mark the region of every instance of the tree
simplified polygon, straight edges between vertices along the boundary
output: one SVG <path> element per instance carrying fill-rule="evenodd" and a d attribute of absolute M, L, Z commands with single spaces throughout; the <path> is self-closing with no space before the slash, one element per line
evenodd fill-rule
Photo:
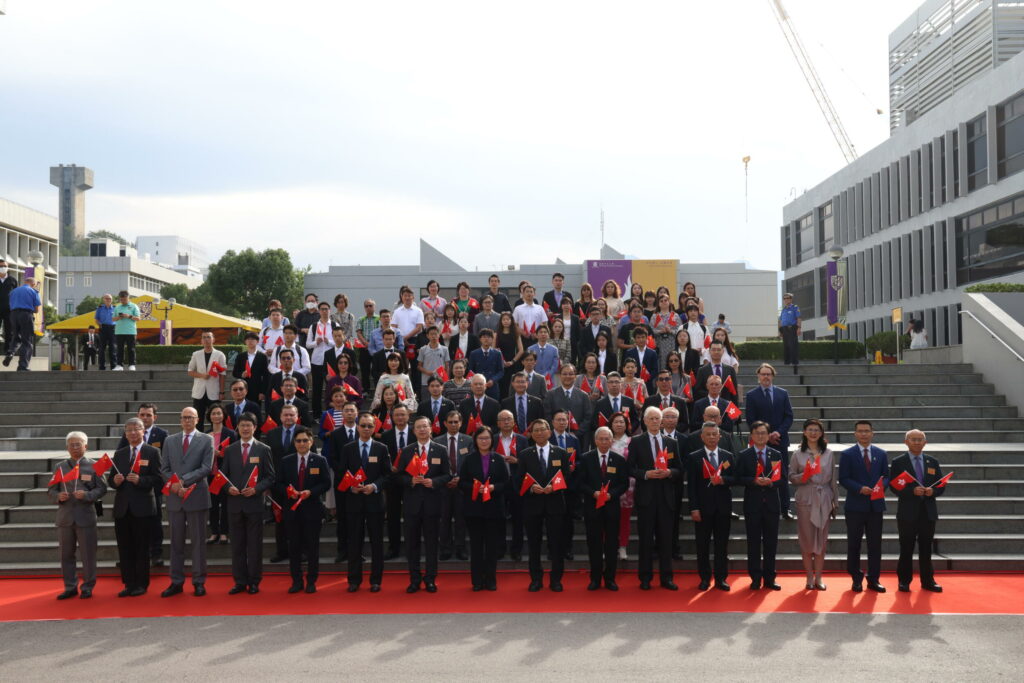
<path fill-rule="evenodd" d="M 160 295 L 161 299 L 165 300 L 173 298 L 179 303 L 191 306 L 190 300 L 191 294 L 191 290 L 183 283 L 163 285 L 160 290 Z"/>
<path fill-rule="evenodd" d="M 79 315 L 92 312 L 102 305 L 102 300 L 98 297 L 90 295 L 86 295 L 76 307 L 76 315 Z"/>
<path fill-rule="evenodd" d="M 280 299 L 286 310 L 298 306 L 302 298 L 302 272 L 293 268 L 288 252 L 282 249 L 272 249 L 256 252 L 250 248 L 238 253 L 230 249 L 215 263 L 210 266 L 209 273 L 203 286 L 222 306 L 235 308 L 241 315 L 262 320 L 269 299 Z"/>

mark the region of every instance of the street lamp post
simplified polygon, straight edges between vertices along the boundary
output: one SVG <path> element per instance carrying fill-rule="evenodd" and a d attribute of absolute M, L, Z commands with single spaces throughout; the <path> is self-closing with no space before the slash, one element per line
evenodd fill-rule
<path fill-rule="evenodd" d="M 164 311 L 164 318 L 160 323 L 160 334 L 159 336 L 161 345 L 171 345 L 172 341 L 172 323 L 169 319 L 169 313 L 174 307 L 177 300 L 173 297 L 166 299 L 166 306 L 161 306 L 162 299 L 158 296 L 153 298 L 153 311 Z"/>
<path fill-rule="evenodd" d="M 834 318 L 832 321 L 832 326 L 834 338 L 834 365 L 839 363 L 840 302 L 841 296 L 840 292 L 845 286 L 845 281 L 833 281 L 833 279 L 842 280 L 838 274 L 838 264 L 844 254 L 844 250 L 840 247 L 836 246 L 828 251 L 829 256 L 836 265 L 835 268 L 837 274 L 829 278 L 827 285 L 832 292 L 835 303 L 834 306 Z"/>

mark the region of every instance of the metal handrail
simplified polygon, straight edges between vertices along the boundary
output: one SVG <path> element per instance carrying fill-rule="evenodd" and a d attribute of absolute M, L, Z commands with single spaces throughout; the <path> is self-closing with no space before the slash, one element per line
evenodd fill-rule
<path fill-rule="evenodd" d="M 1019 362 L 1024 362 L 1024 358 L 1018 353 L 975 315 L 970 310 L 961 310 L 959 315 L 968 315 L 995 339 L 1005 347 Z"/>

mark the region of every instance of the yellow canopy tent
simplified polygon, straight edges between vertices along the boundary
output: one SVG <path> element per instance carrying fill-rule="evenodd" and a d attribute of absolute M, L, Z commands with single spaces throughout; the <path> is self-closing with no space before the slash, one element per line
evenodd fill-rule
<path fill-rule="evenodd" d="M 129 299 L 139 307 L 141 320 L 137 324 L 137 342 L 145 344 L 155 344 L 159 341 L 160 323 L 166 315 L 172 322 L 173 344 L 199 344 L 202 331 L 207 330 L 213 331 L 216 343 L 222 344 L 228 342 L 229 338 L 243 330 L 260 331 L 260 325 L 257 321 L 237 318 L 191 307 L 178 303 L 167 313 L 163 309 L 167 301 L 161 301 L 161 310 L 154 309 L 154 297 L 147 295 Z M 94 312 L 90 312 L 47 326 L 53 333 L 87 333 L 89 325 L 95 325 Z"/>

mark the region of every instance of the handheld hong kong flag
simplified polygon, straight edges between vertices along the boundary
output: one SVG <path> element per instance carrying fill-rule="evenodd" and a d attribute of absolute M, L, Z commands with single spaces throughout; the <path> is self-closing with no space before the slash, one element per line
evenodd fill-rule
<path fill-rule="evenodd" d="M 208 372 L 207 374 L 211 377 L 218 377 L 226 372 L 226 368 L 216 361 L 213 361 L 208 368 Z"/>
<path fill-rule="evenodd" d="M 47 485 L 47 488 L 54 486 L 63 482 L 63 477 L 61 469 L 59 464 L 55 469 L 52 476 Z"/>
<path fill-rule="evenodd" d="M 481 308 L 479 303 L 476 299 L 471 297 L 468 301 L 468 307 L 473 309 L 477 309 Z"/>
<path fill-rule="evenodd" d="M 605 482 L 598 491 L 598 495 L 595 504 L 595 508 L 600 508 L 604 506 L 610 498 L 610 495 L 608 493 L 609 482 Z"/>
<path fill-rule="evenodd" d="M 580 319 L 581 324 L 585 324 L 587 320 L 588 316 L 588 314 L 581 309 L 579 317 Z"/>
<path fill-rule="evenodd" d="M 497 441 L 496 451 L 499 455 L 506 456 L 517 456 L 517 441 L 514 437 L 510 441 L 509 451 L 507 454 L 502 439 L 498 438 Z"/>
<path fill-rule="evenodd" d="M 583 377 L 581 383 L 580 387 L 581 391 L 588 394 L 591 393 L 592 389 L 586 377 Z"/>
<path fill-rule="evenodd" d="M 441 335 L 450 335 L 452 331 L 451 324 L 450 320 L 445 320 L 443 325 L 441 329 Z"/>
<path fill-rule="evenodd" d="M 280 504 L 279 504 L 271 498 L 271 505 L 274 519 L 276 523 L 281 523 L 283 510 Z"/>
<path fill-rule="evenodd" d="M 382 423 L 383 430 L 389 430 L 393 428 L 393 422 L 390 410 L 386 415 Z"/>
<path fill-rule="evenodd" d="M 225 439 L 221 441 L 218 447 L 218 455 L 222 457 L 224 456 L 224 452 L 227 446 L 230 445 L 230 437 L 225 437 Z"/>
<path fill-rule="evenodd" d="M 262 338 L 262 345 L 266 346 L 267 343 L 269 339 L 269 334 L 264 334 Z"/>
<path fill-rule="evenodd" d="M 530 327 L 529 332 L 529 336 L 533 337 L 536 333 L 537 325 L 536 321 L 533 321 Z"/>
<path fill-rule="evenodd" d="M 434 371 L 434 375 L 442 382 L 447 382 L 450 378 L 446 369 L 442 364 Z"/>
<path fill-rule="evenodd" d="M 741 412 L 735 403 L 729 402 L 729 405 L 726 411 L 726 415 L 731 419 L 735 421 L 739 419 L 741 415 Z"/>
<path fill-rule="evenodd" d="M 736 394 L 736 390 L 735 385 L 733 381 L 732 376 L 728 376 L 723 384 L 723 388 L 733 394 Z"/>
<path fill-rule="evenodd" d="M 336 426 L 335 422 L 333 418 L 331 411 L 325 411 L 322 417 L 321 422 L 321 428 L 324 432 L 329 433 L 335 430 Z"/>
<path fill-rule="evenodd" d="M 945 475 L 939 480 L 932 485 L 933 488 L 944 488 L 953 475 L 953 471 L 951 471 Z"/>
<path fill-rule="evenodd" d="M 803 472 L 801 480 L 803 482 L 807 482 L 815 475 L 821 473 L 821 467 L 820 456 L 815 456 L 813 460 L 808 460 Z"/>
<path fill-rule="evenodd" d="M 224 421 L 224 425 L 229 429 L 235 430 L 234 429 L 233 419 L 231 415 L 227 415 Z"/>
<path fill-rule="evenodd" d="M 553 491 L 557 491 L 566 489 L 567 487 L 562 470 L 558 470 L 552 478 L 550 482 Z"/>
<path fill-rule="evenodd" d="M 251 364 L 248 358 L 245 362 L 245 366 L 243 374 L 243 377 L 248 379 L 252 377 Z"/>
<path fill-rule="evenodd" d="M 170 479 L 166 482 L 162 489 L 162 494 L 166 496 L 170 495 L 170 491 L 173 484 L 180 483 L 180 479 L 175 472 Z"/>
<path fill-rule="evenodd" d="M 337 372 L 332 364 L 328 363 L 327 366 L 327 378 L 330 379 L 337 377 Z"/>
<path fill-rule="evenodd" d="M 602 413 L 598 413 L 598 426 L 601 427 L 608 426 L 609 422 L 607 417 Z"/>
<path fill-rule="evenodd" d="M 579 425 L 572 412 L 568 410 L 568 415 L 569 429 L 573 431 L 579 431 Z"/>
<path fill-rule="evenodd" d="M 623 393 L 625 396 L 635 400 L 635 390 L 633 386 L 629 384 L 626 384 L 623 390 Z"/>
<path fill-rule="evenodd" d="M 399 401 L 406 401 L 407 395 L 403 384 L 399 383 L 394 385 L 396 391 L 397 397 Z"/>
<path fill-rule="evenodd" d="M 374 416 L 374 434 L 380 433 L 383 429 L 383 424 L 379 417 Z"/>
<path fill-rule="evenodd" d="M 689 377 L 690 381 L 689 384 L 691 387 L 695 387 L 697 383 L 696 377 L 692 369 L 689 373 Z"/>
<path fill-rule="evenodd" d="M 662 317 L 660 314 L 656 314 L 654 318 L 652 325 L 656 329 L 660 324 Z"/>
<path fill-rule="evenodd" d="M 625 317 L 628 313 L 627 311 L 623 310 L 618 313 L 616 317 L 618 319 Z"/>
<path fill-rule="evenodd" d="M 415 344 L 407 344 L 405 352 L 406 357 L 409 361 L 416 359 L 416 349 Z"/>
<path fill-rule="evenodd" d="M 277 422 L 271 417 L 268 415 L 260 429 L 261 433 L 265 434 L 279 426 Z"/>
<path fill-rule="evenodd" d="M 457 348 L 454 355 L 454 360 L 460 360 L 465 358 L 465 355 L 461 348 Z"/>
<path fill-rule="evenodd" d="M 259 475 L 259 466 L 255 465 L 252 470 L 246 483 L 245 488 L 254 488 L 256 487 Z"/>
<path fill-rule="evenodd" d="M 114 466 L 109 454 L 105 453 L 102 457 L 95 462 L 93 466 L 96 476 L 101 476 Z"/>
<path fill-rule="evenodd" d="M 478 480 L 473 479 L 472 500 L 481 500 L 484 502 L 491 500 L 490 485 L 490 479 L 482 483 Z"/>
<path fill-rule="evenodd" d="M 643 382 L 650 382 L 651 376 L 645 364 L 644 366 L 641 367 L 640 377 Z"/>
<path fill-rule="evenodd" d="M 218 470 L 212 479 L 209 485 L 209 490 L 211 494 L 218 495 L 226 484 L 229 486 L 230 482 L 222 471 Z"/>
<path fill-rule="evenodd" d="M 546 385 L 547 390 L 553 390 L 554 386 L 552 375 L 549 373 L 545 375 Z"/>
<path fill-rule="evenodd" d="M 781 468 L 782 462 L 780 460 L 773 463 L 770 479 L 772 482 L 781 481 Z"/>
<path fill-rule="evenodd" d="M 655 468 L 659 470 L 668 470 L 668 453 L 666 449 L 662 449 L 656 454 L 655 459 Z"/>
<path fill-rule="evenodd" d="M 470 435 L 474 434 L 479 426 L 480 422 L 479 417 L 474 413 L 472 413 L 467 421 L 466 428 L 466 434 Z"/>
<path fill-rule="evenodd" d="M 524 496 L 530 489 L 534 485 L 538 483 L 528 472 L 524 477 L 521 487 L 519 492 L 520 496 Z"/>
<path fill-rule="evenodd" d="M 709 348 L 711 344 L 711 338 L 710 336 L 705 334 L 704 339 L 703 345 L 704 349 L 709 349 Z"/>
<path fill-rule="evenodd" d="M 594 391 L 599 393 L 603 393 L 603 385 L 602 378 L 599 374 L 595 381 L 594 387 Z"/>
<path fill-rule="evenodd" d="M 904 471 L 898 475 L 898 476 L 891 480 L 890 484 L 892 488 L 898 491 L 901 491 L 912 482 L 916 482 L 916 479 L 911 475 L 909 471 Z"/>
<path fill-rule="evenodd" d="M 870 496 L 870 500 L 879 500 L 884 498 L 884 477 L 880 477 L 879 479 L 872 489 Z"/>
<path fill-rule="evenodd" d="M 441 431 L 441 427 L 439 414 L 434 416 L 433 421 L 431 427 L 432 434 L 435 436 L 439 435 Z"/>
<path fill-rule="evenodd" d="M 357 337 L 354 342 L 355 349 L 356 348 L 367 348 L 367 345 L 362 340 Z"/>
<path fill-rule="evenodd" d="M 367 477 L 362 467 L 354 473 L 355 485 L 363 485 L 367 481 Z"/>
<path fill-rule="evenodd" d="M 283 339 L 283 337 L 278 337 L 275 342 L 275 346 L 281 346 L 284 344 Z"/>
<path fill-rule="evenodd" d="M 652 350 L 656 349 L 656 345 L 655 341 L 653 337 L 649 335 L 647 338 L 646 347 Z"/>
<path fill-rule="evenodd" d="M 187 500 L 196 488 L 197 484 L 195 483 L 185 489 L 185 493 L 182 497 L 182 501 Z"/>
<path fill-rule="evenodd" d="M 545 301 L 544 303 L 543 301 L 543 308 L 546 313 L 550 316 L 550 308 L 549 304 Z"/>
<path fill-rule="evenodd" d="M 692 389 L 691 384 L 688 383 L 683 386 L 683 394 L 686 399 L 693 400 L 693 393 Z"/>
<path fill-rule="evenodd" d="M 281 397 L 280 393 L 275 389 L 271 391 L 271 400 L 274 401 L 279 400 Z"/>

